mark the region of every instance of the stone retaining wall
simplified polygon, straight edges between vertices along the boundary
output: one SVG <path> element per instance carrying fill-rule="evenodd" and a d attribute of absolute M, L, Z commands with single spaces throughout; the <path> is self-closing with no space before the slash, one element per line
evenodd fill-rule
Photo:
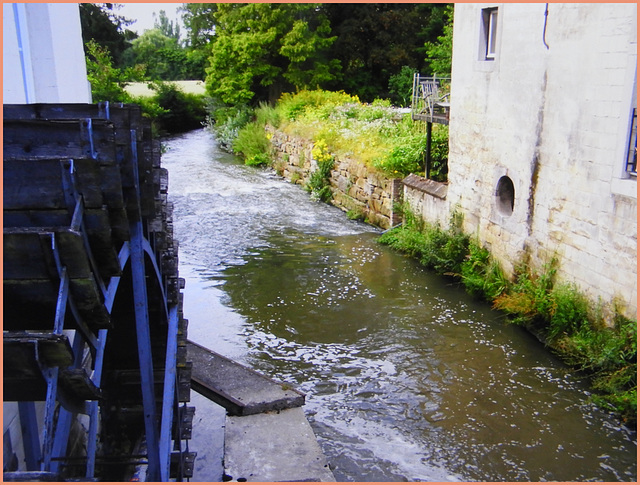
<path fill-rule="evenodd" d="M 394 209 L 394 202 L 399 202 L 402 198 L 403 185 L 401 179 L 392 179 L 350 157 L 336 157 L 330 180 L 332 195 L 331 204 L 358 215 L 368 222 L 385 230 L 402 222 L 402 214 Z M 317 161 L 312 158 L 313 141 L 290 136 L 267 126 L 267 132 L 274 150 L 273 156 L 275 161 L 274 166 L 280 174 L 293 183 L 304 185 L 308 182 L 312 173 L 318 169 Z"/>

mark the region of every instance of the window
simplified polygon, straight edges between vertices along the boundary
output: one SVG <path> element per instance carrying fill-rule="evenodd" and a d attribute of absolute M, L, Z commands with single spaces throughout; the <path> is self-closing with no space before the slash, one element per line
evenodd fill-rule
<path fill-rule="evenodd" d="M 626 171 L 629 175 L 633 176 L 637 176 L 637 108 L 634 108 L 632 112 L 632 118 L 627 155 Z"/>
<path fill-rule="evenodd" d="M 496 56 L 497 34 L 498 10 L 497 8 L 488 8 L 482 10 L 483 36 L 481 40 L 484 47 L 483 54 L 485 60 L 493 60 Z"/>

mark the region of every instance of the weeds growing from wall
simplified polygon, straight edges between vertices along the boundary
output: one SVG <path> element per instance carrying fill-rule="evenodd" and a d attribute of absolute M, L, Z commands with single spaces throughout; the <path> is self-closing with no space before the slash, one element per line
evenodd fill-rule
<path fill-rule="evenodd" d="M 518 265 L 514 281 L 509 281 L 486 249 L 477 241 L 462 233 L 460 216 L 454 213 L 448 229 L 426 223 L 405 208 L 403 225 L 386 232 L 379 238 L 380 242 L 419 260 L 423 265 L 440 273 L 458 277 L 469 293 L 493 303 L 494 307 L 507 313 L 510 321 L 526 327 L 536 334 L 549 348 L 567 363 L 591 377 L 594 391 L 593 399 L 597 404 L 618 414 L 629 427 L 635 428 L 637 421 L 637 322 L 624 317 L 614 308 L 614 326 L 606 324 L 602 305 L 593 303 L 572 284 L 556 282 L 557 259 L 552 260 L 537 272 L 524 264 Z"/>
<path fill-rule="evenodd" d="M 333 196 L 331 189 L 330 181 L 331 172 L 334 166 L 334 157 L 329 153 L 326 142 L 319 140 L 314 146 L 312 150 L 312 157 L 316 160 L 318 167 L 310 176 L 308 182 L 304 188 L 311 193 L 313 199 L 325 202 L 330 201 Z"/>

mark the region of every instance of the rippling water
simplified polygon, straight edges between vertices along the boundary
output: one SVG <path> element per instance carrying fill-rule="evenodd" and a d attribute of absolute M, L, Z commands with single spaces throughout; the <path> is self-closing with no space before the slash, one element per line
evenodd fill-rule
<path fill-rule="evenodd" d="M 169 195 L 174 204 L 174 233 L 180 244 L 180 274 L 187 279 L 184 313 L 190 322 L 190 338 L 273 377 L 292 383 L 308 395 L 305 411 L 339 481 L 636 481 L 636 438 L 612 417 L 590 405 L 587 385 L 522 329 L 507 325 L 501 314 L 467 296 L 454 282 L 432 274 L 375 242 L 379 232 L 369 226 L 348 220 L 340 210 L 310 200 L 306 192 L 265 170 L 248 167 L 218 149 L 207 131 L 198 131 L 167 140 L 163 164 L 169 171 Z M 201 470 L 204 460 L 216 460 L 211 450 L 198 451 Z M 219 425 L 203 420 L 199 427 Z"/>

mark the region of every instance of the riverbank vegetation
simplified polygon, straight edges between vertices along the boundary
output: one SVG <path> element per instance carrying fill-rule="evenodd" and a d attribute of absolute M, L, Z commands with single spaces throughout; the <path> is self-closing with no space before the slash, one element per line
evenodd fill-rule
<path fill-rule="evenodd" d="M 176 83 L 157 81 L 147 83 L 152 92 L 151 96 L 135 96 L 128 93 L 125 89 L 129 79 L 134 78 L 134 73 L 114 67 L 108 50 L 91 40 L 87 44 L 86 66 L 88 79 L 91 84 L 93 102 L 102 102 L 102 101 L 138 104 L 141 108 L 144 115 L 152 120 L 152 127 L 156 135 L 160 135 L 185 131 L 201 127 L 206 117 L 205 102 L 205 96 L 184 92 Z"/>
<path fill-rule="evenodd" d="M 222 108 L 215 112 L 212 127 L 221 141 L 243 156 L 249 164 L 271 164 L 271 149 L 266 130 L 267 124 L 287 134 L 323 145 L 332 156 L 353 158 L 388 175 L 398 177 L 424 171 L 425 133 L 424 123 L 412 121 L 409 114 L 392 107 L 389 101 L 377 100 L 372 103 L 362 103 L 357 97 L 341 92 L 315 90 L 283 95 L 273 108 L 264 102 L 257 110 Z M 438 125 L 433 129 L 432 148 L 432 175 L 435 179 L 446 180 L 446 173 L 448 149 L 448 131 L 446 126 Z"/>
<path fill-rule="evenodd" d="M 406 209 L 403 225 L 389 230 L 379 238 L 380 242 L 417 259 L 426 267 L 459 280 L 469 293 L 492 303 L 494 307 L 507 313 L 511 322 L 525 327 L 536 335 L 551 350 L 567 363 L 590 378 L 594 392 L 592 398 L 595 403 L 618 414 L 629 427 L 636 428 L 637 421 L 637 322 L 624 317 L 616 310 L 615 303 L 608 309 L 604 303 L 591 301 L 572 284 L 556 282 L 557 260 L 552 260 L 539 271 L 533 271 L 525 262 L 519 265 L 513 280 L 507 279 L 497 263 L 480 243 L 461 231 L 462 221 L 459 214 L 454 214 L 448 228 L 426 223 Z"/>

